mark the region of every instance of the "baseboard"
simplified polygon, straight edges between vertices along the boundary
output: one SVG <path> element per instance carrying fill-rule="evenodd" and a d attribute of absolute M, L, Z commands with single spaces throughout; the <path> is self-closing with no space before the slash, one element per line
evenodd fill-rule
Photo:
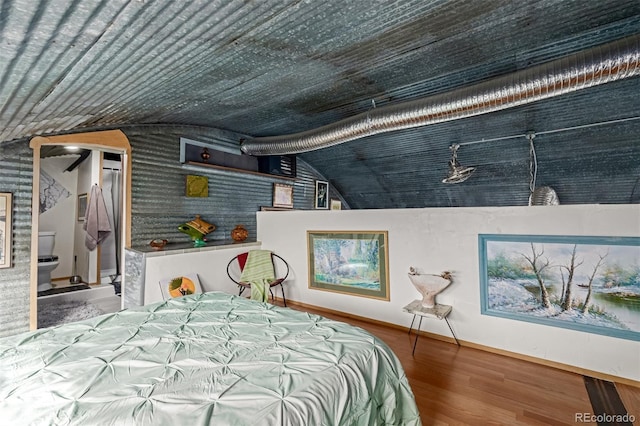
<path fill-rule="evenodd" d="M 630 379 L 605 373 L 594 371 L 571 365 L 509 351 L 463 340 L 458 340 L 461 346 L 467 347 L 526 361 L 570 372 L 640 388 L 640 381 Z M 339 311 L 287 299 L 287 304 L 303 308 L 309 308 L 320 312 L 324 312 L 373 324 L 385 326 L 391 328 L 408 332 L 409 328 L 399 325 Z M 429 338 L 450 343 L 455 345 L 455 340 L 451 337 L 441 335 L 423 331 L 419 331 L 419 335 Z M 283 299 L 275 298 L 280 301 Z"/>
<path fill-rule="evenodd" d="M 591 370 L 571 365 L 549 360 L 491 347 L 472 342 L 460 341 L 461 345 L 517 359 L 519 359 L 546 366 L 586 376 L 589 376 L 600 379 L 628 385 L 640 388 L 640 381 L 636 381 L 631 379 Z"/>
<path fill-rule="evenodd" d="M 69 282 L 71 276 L 63 276 L 61 277 L 51 278 L 51 281 L 54 282 L 64 281 Z"/>

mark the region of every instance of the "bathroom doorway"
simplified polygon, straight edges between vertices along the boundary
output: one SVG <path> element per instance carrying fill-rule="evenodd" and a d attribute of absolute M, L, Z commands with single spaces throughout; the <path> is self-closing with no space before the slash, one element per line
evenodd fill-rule
<path fill-rule="evenodd" d="M 131 166 L 130 147 L 125 135 L 119 130 L 42 138 L 38 137 L 32 139 L 31 146 L 34 150 L 34 175 L 33 196 L 34 214 L 32 218 L 31 312 L 30 324 L 32 329 L 89 318 L 104 313 L 114 312 L 121 309 L 122 273 L 125 267 L 123 256 L 124 248 L 130 246 L 130 172 Z M 93 192 L 100 189 L 100 198 L 94 195 L 94 199 L 103 198 L 109 217 L 110 230 L 108 237 L 92 250 L 88 249 L 85 244 L 86 237 L 84 212 Z M 56 263 L 51 274 L 51 285 L 49 290 L 42 291 L 42 264 L 38 260 L 51 234 L 55 235 L 55 249 L 48 261 L 55 259 Z"/>

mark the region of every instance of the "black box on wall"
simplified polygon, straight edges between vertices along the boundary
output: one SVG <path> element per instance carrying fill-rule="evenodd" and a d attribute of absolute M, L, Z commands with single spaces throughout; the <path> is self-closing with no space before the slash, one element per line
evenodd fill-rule
<path fill-rule="evenodd" d="M 285 155 L 283 156 L 264 156 L 258 158 L 258 172 L 289 177 L 296 177 L 296 157 L 292 155 Z"/>

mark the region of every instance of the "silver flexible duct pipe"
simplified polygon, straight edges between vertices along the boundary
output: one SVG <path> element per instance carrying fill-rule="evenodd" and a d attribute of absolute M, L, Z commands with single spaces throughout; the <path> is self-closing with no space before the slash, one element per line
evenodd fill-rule
<path fill-rule="evenodd" d="M 371 135 L 443 122 L 501 110 L 630 77 L 640 74 L 640 35 L 635 35 L 620 40 L 596 47 L 556 60 L 464 88 L 416 100 L 378 108 L 313 130 L 281 136 L 250 138 L 242 142 L 241 148 L 244 153 L 252 155 L 279 155 L 300 153 L 324 148 Z"/>

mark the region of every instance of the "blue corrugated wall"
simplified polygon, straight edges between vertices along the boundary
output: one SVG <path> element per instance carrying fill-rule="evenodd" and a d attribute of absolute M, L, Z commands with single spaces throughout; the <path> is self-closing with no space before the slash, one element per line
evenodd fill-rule
<path fill-rule="evenodd" d="M 182 165 L 179 160 L 179 142 L 182 137 L 227 147 L 237 143 L 236 135 L 218 130 L 187 126 L 143 126 L 123 129 L 130 140 L 132 148 L 132 244 L 136 246 L 147 245 L 153 238 L 166 238 L 174 242 L 187 242 L 190 238 L 177 230 L 177 225 L 194 218 L 197 213 L 218 228 L 207 238 L 217 240 L 230 240 L 230 232 L 236 224 L 243 224 L 250 232 L 250 238 L 256 238 L 256 212 L 262 206 L 271 206 L 273 182 L 280 182 L 294 185 L 294 209 L 313 209 L 315 181 L 319 176 L 303 162 L 298 162 L 298 178 L 292 180 Z M 14 197 L 13 220 L 13 267 L 0 270 L 0 332 L 0 337 L 29 330 L 29 297 L 32 175 L 32 151 L 28 146 L 28 139 L 14 142 L 0 144 L 0 192 L 12 192 Z M 190 174 L 209 177 L 209 198 L 190 198 L 185 196 L 185 177 Z"/>

